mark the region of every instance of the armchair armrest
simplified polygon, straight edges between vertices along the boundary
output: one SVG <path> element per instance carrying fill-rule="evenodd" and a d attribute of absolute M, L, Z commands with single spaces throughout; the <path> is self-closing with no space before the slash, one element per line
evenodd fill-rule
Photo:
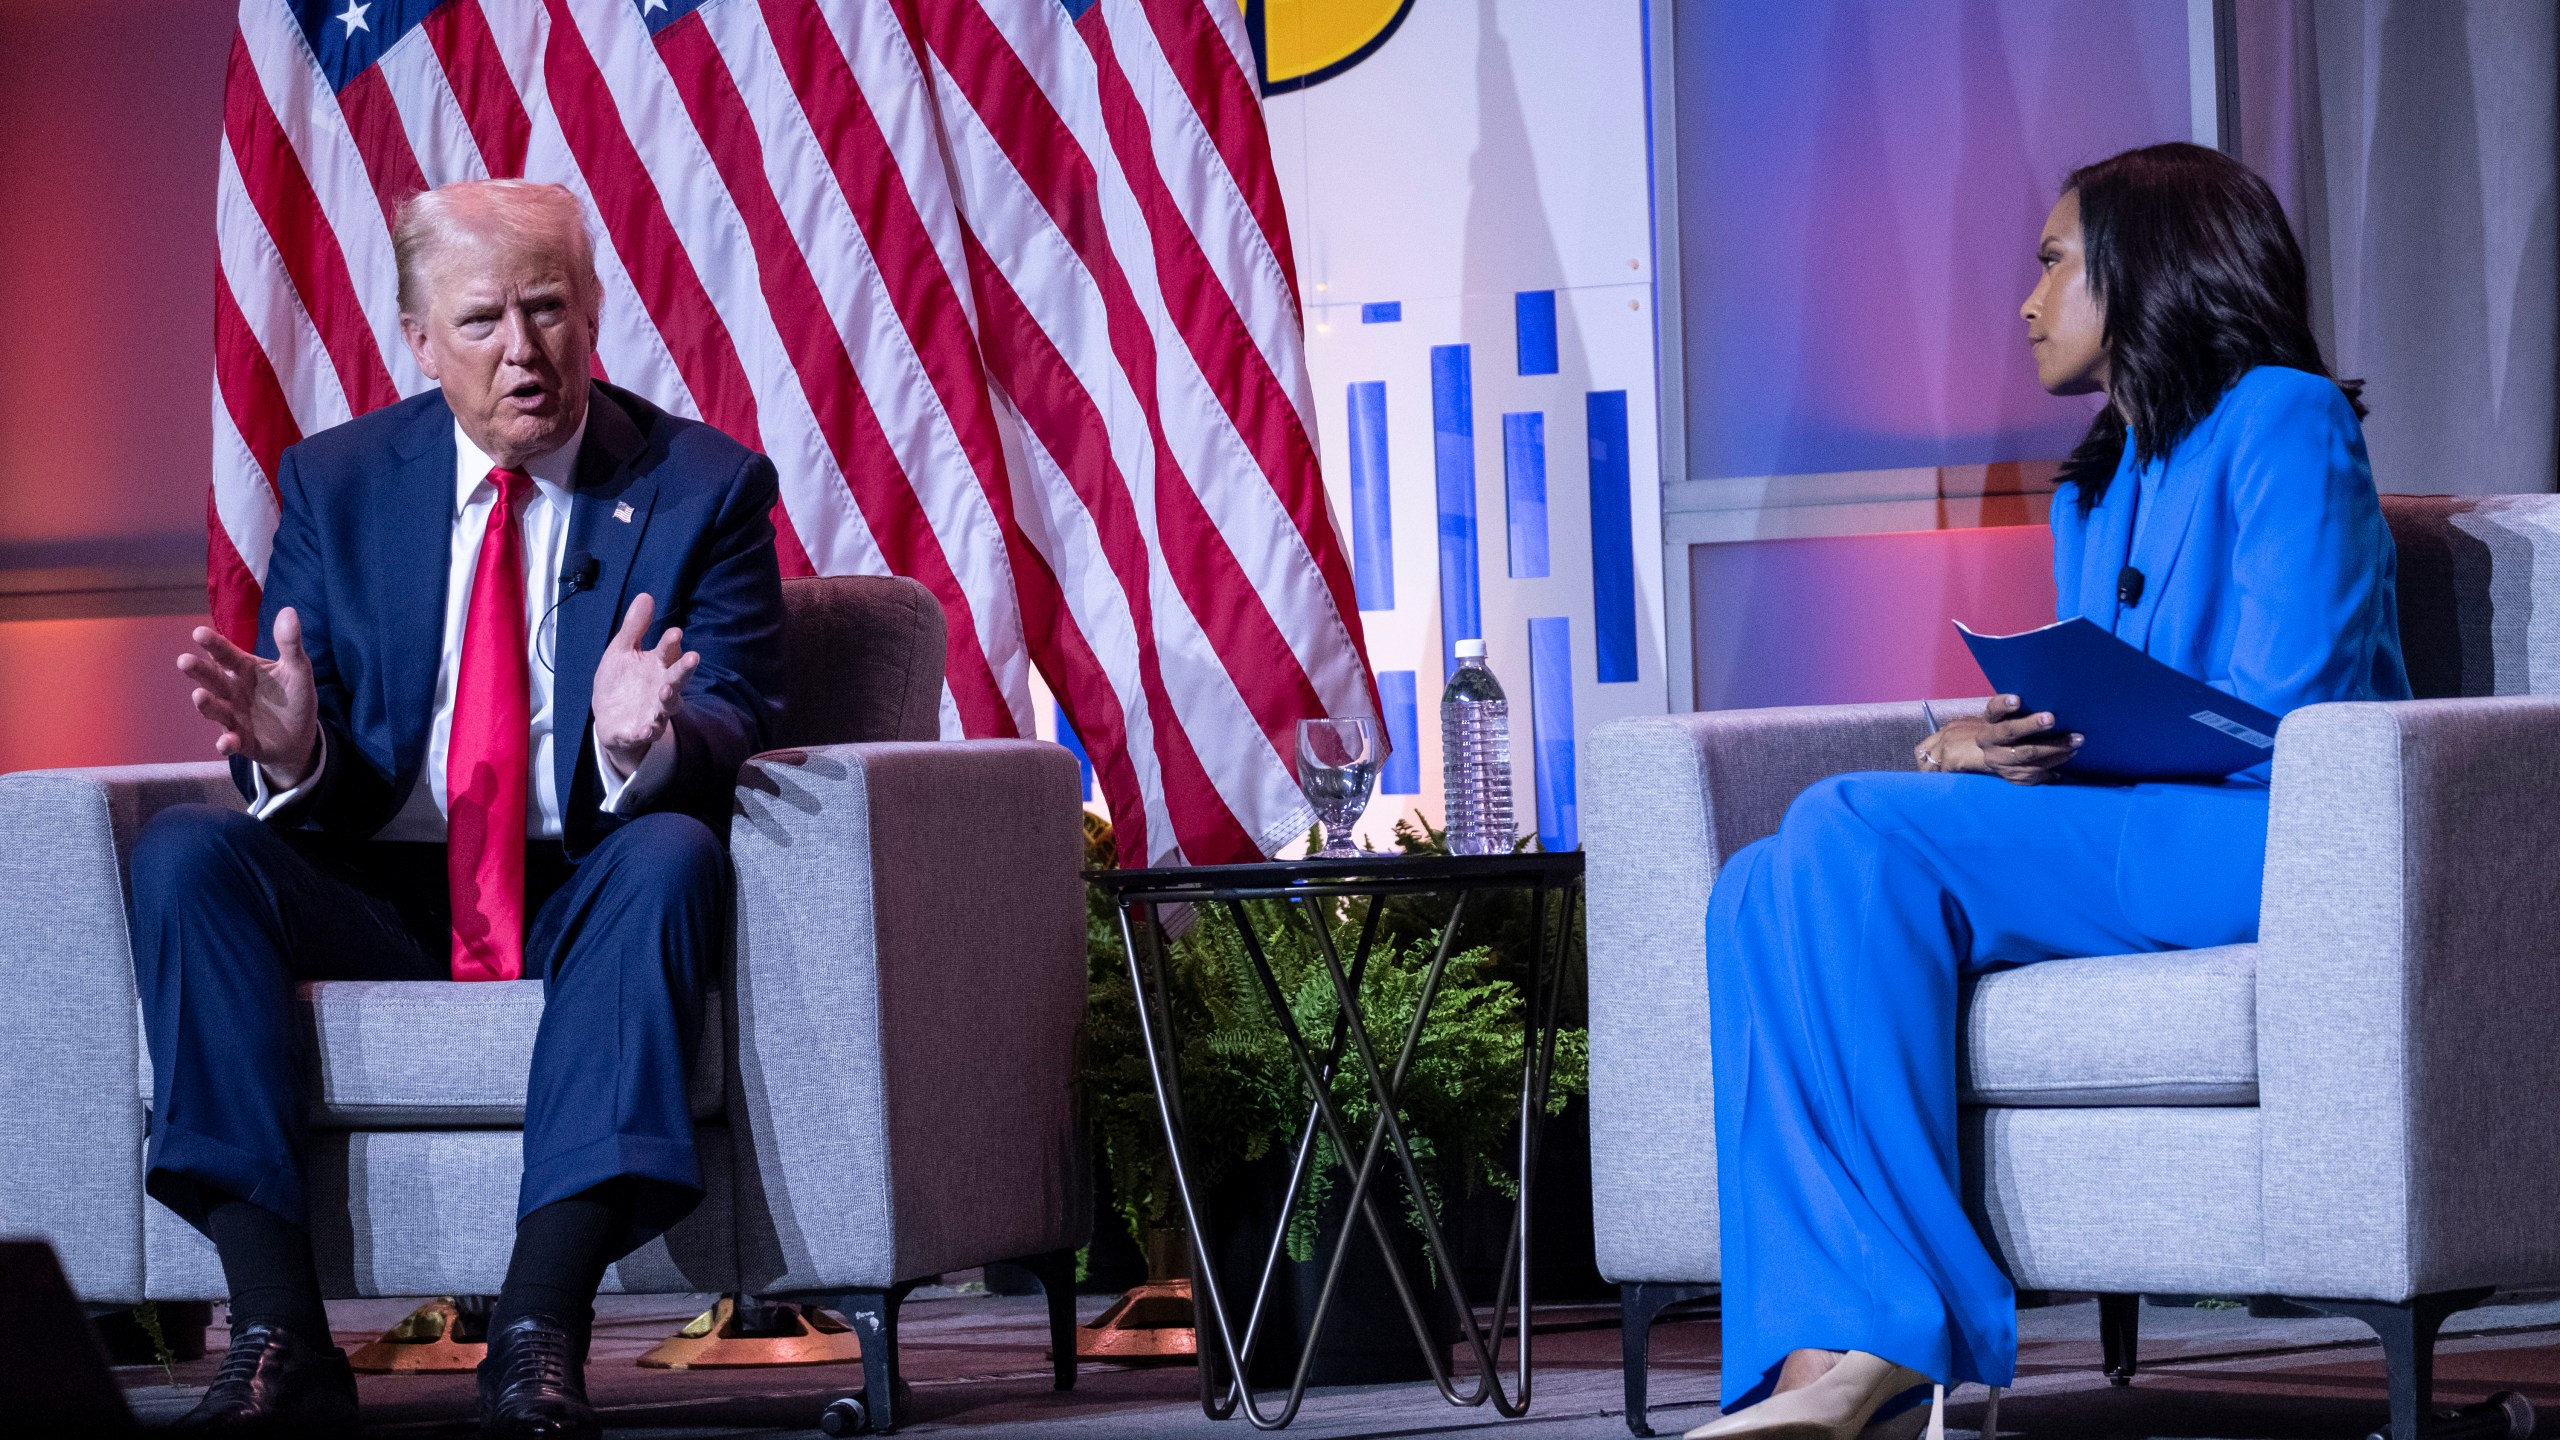
<path fill-rule="evenodd" d="M 1708 894 L 1724 857 L 1775 830 L 1792 800 L 1813 782 L 1845 771 L 1913 769 L 1912 747 L 1929 732 L 1919 703 L 1696 713 L 1619 722 L 1598 729 L 1584 747 L 1582 811 L 1587 870 L 1594 1194 L 1600 1269 L 1613 1280 L 1697 1283 L 1716 1279 L 1719 1269 L 1704 923 Z"/>
<path fill-rule="evenodd" d="M 2553 1198 L 2560 1154 L 2552 1097 L 2560 1092 L 2560 1047 L 2552 1039 L 2560 988 L 2560 698 L 2519 697 L 2309 706 L 2288 716 L 2278 737 L 2262 915 L 2257 998 L 2268 1280 L 2285 1294 L 2390 1300 L 2470 1285 L 2511 1286 L 2560 1279 L 2560 1202 Z"/>
<path fill-rule="evenodd" d="M 147 1111 L 141 1095 L 142 1039 L 128 931 L 124 867 L 142 827 L 160 810 L 183 802 L 241 805 L 226 765 L 214 763 L 16 773 L 0 778 L 0 970 L 10 990 L 0 1009 L 0 1151 L 0 1232 L 51 1241 L 76 1292 L 91 1302 L 133 1302 L 143 1298 L 141 1161 Z"/>
<path fill-rule="evenodd" d="M 879 1287 L 960 1267 L 1081 1244 L 1089 1229 L 1091 1192 L 1076 1080 L 1087 974 L 1078 765 L 1064 748 L 1032 741 L 844 744 L 758 755 L 742 771 L 731 838 L 737 881 L 734 988 L 737 1034 L 730 1106 L 737 1158 L 740 1278 L 763 1294 Z"/>

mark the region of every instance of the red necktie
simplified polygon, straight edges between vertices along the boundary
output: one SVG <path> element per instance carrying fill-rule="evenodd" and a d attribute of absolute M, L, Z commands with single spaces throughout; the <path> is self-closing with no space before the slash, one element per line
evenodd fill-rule
<path fill-rule="evenodd" d="M 456 981 L 514 980 L 523 973 L 525 844 L 531 721 L 523 547 L 516 515 L 534 487 L 528 473 L 499 467 L 489 474 L 499 491 L 481 542 L 466 614 L 447 755 L 448 874 L 452 921 L 451 974 Z"/>

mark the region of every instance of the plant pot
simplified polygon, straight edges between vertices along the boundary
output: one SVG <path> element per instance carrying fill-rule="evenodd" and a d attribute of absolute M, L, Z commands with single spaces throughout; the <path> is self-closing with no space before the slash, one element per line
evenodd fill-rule
<path fill-rule="evenodd" d="M 1350 1212 L 1348 1179 L 1339 1176 L 1322 1209 L 1313 1256 L 1302 1263 L 1281 1253 L 1250 1365 L 1256 1387 L 1286 1387 L 1293 1378 L 1336 1246 L 1351 1246 L 1309 1365 L 1309 1386 L 1357 1385 L 1427 1379 L 1430 1371 L 1369 1229 Z M 1241 1325 L 1251 1304 L 1283 1203 L 1289 1171 L 1285 1156 L 1250 1163 L 1214 1191 L 1208 1206 L 1209 1247 L 1231 1315 Z M 1446 1284 L 1425 1264 L 1422 1237 L 1405 1216 L 1401 1177 L 1383 1176 L 1371 1186 L 1397 1264 L 1405 1275 L 1444 1364 L 1458 1337 L 1458 1321 Z M 1202 1344 L 1203 1361 L 1224 1374 L 1223 1351 L 1213 1343 Z"/>
<path fill-rule="evenodd" d="M 1617 1287 L 1600 1276 L 1596 1261 L 1587 1098 L 1570 1096 L 1562 1112 L 1544 1121 L 1534 1199 L 1531 1256 L 1534 1298 L 1539 1304 L 1616 1301 Z M 1471 1301 L 1490 1307 L 1504 1278 L 1504 1252 L 1514 1215 L 1514 1201 L 1488 1185 L 1450 1201 L 1444 1224 L 1459 1255 L 1458 1267 Z M 1513 1163 L 1517 1138 L 1507 1138 L 1502 1153 L 1504 1164 Z"/>
<path fill-rule="evenodd" d="M 1092 1229 L 1085 1255 L 1084 1275 L 1077 1285 L 1078 1294 L 1116 1295 L 1164 1276 L 1154 1274 L 1151 1249 L 1143 1249 L 1131 1236 L 1118 1207 L 1108 1167 L 1098 1162 L 1092 1165 Z M 1097 1156 L 1101 1148 L 1098 1138 L 1095 1145 Z"/>

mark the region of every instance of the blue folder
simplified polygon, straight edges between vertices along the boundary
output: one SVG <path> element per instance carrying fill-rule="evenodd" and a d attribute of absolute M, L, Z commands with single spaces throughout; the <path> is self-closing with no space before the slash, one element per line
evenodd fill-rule
<path fill-rule="evenodd" d="M 1998 692 L 2018 696 L 2028 711 L 2052 712 L 2058 731 L 2082 734 L 2085 744 L 2067 765 L 2067 773 L 2094 778 L 2145 780 L 2220 778 L 2265 762 L 2272 755 L 2279 718 L 2160 662 L 2084 617 L 2013 635 L 1984 636 L 1956 622 L 1983 673 Z"/>

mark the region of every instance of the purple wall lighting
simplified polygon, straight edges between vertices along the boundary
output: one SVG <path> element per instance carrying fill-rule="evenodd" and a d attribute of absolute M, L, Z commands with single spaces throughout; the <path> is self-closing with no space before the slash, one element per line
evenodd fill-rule
<path fill-rule="evenodd" d="M 1951 623 L 1959 619 L 1985 633 L 2014 633 L 2055 619 L 2050 530 L 2040 525 L 1823 538 L 1755 541 L 1691 546 L 1691 584 L 1696 626 L 1696 705 L 1700 709 L 1863 703 L 1986 694 L 1988 687 Z"/>
<path fill-rule="evenodd" d="M 1769 476 L 2062 457 L 2088 422 L 2089 402 L 2052 399 L 2037 388 L 2017 309 L 2035 280 L 2035 240 L 2063 175 L 2073 167 L 2137 145 L 2190 138 L 2186 5 L 2155 0 L 1792 0 L 1783 4 L 1682 6 L 1675 66 L 1690 478 Z"/>

